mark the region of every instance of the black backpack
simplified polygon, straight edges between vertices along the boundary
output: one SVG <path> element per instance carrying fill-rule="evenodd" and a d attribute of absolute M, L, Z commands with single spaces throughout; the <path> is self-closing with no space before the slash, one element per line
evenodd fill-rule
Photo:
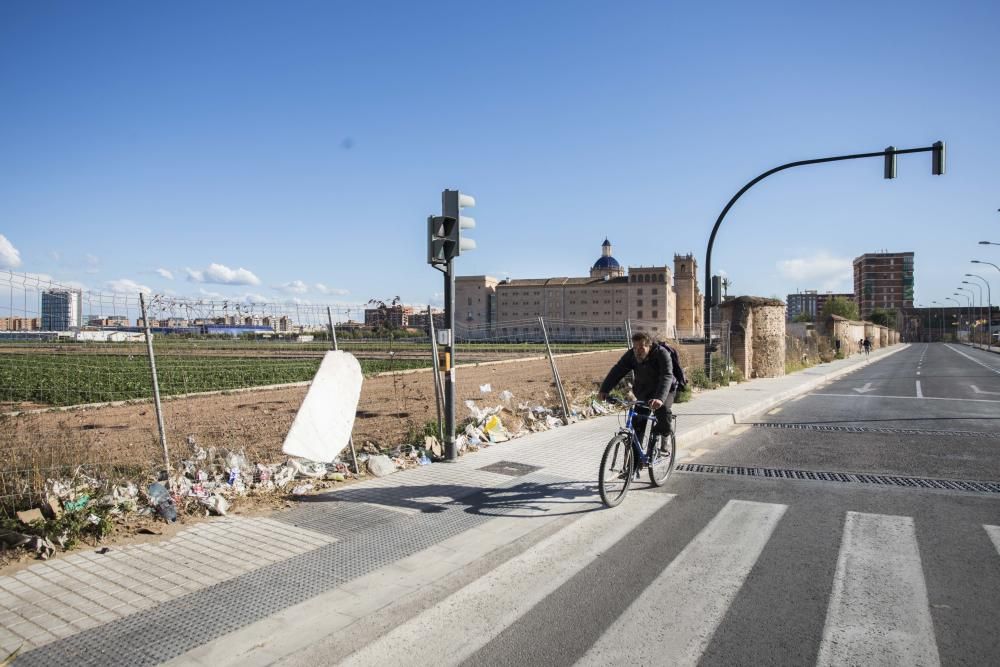
<path fill-rule="evenodd" d="M 681 364 L 679 355 L 676 349 L 663 342 L 659 342 L 659 346 L 663 348 L 669 355 L 673 366 L 673 373 L 675 380 L 675 386 L 678 391 L 682 391 L 687 386 L 687 380 Z"/>

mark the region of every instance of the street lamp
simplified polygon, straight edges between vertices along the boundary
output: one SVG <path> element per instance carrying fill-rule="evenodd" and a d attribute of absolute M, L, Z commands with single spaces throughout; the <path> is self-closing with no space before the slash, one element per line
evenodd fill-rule
<path fill-rule="evenodd" d="M 958 296 L 966 298 L 968 300 L 966 304 L 967 311 L 966 316 L 966 321 L 968 329 L 968 334 L 970 342 L 972 337 L 972 311 L 973 303 L 972 292 L 966 288 L 956 287 L 956 290 L 961 290 L 961 292 L 955 292 L 953 296 Z"/>
<path fill-rule="evenodd" d="M 710 380 L 712 376 L 711 359 L 712 346 L 711 335 L 711 312 L 719 297 L 712 288 L 711 257 L 715 239 L 719 229 L 726 215 L 739 198 L 754 185 L 770 175 L 790 168 L 815 164 L 856 159 L 882 157 L 886 162 L 885 177 L 895 178 L 895 157 L 904 154 L 924 152 L 932 152 L 932 175 L 943 175 L 945 171 L 945 145 L 943 141 L 938 141 L 930 146 L 898 150 L 891 146 L 882 151 L 805 160 L 788 163 L 769 170 L 751 180 L 732 197 L 720 214 L 712 229 L 707 246 L 705 260 L 705 283 L 704 316 L 703 320 L 705 340 L 704 357 L 705 372 Z"/>
<path fill-rule="evenodd" d="M 992 342 L 992 304 L 991 291 L 989 283 L 986 279 L 979 275 L 970 273 L 965 275 L 969 277 L 974 277 L 982 280 L 986 287 L 987 291 L 987 316 L 986 320 L 987 332 L 987 347 L 991 352 Z"/>
<path fill-rule="evenodd" d="M 950 300 L 955 302 L 959 309 L 956 315 L 956 341 L 958 338 L 958 333 L 961 322 L 961 311 L 962 305 L 957 299 L 950 297 L 945 297 L 944 300 Z M 957 296 L 956 294 L 952 296 Z"/>
<path fill-rule="evenodd" d="M 978 303 L 979 303 L 977 322 L 978 324 L 981 320 L 983 301 L 983 294 L 982 287 L 976 283 L 972 283 L 968 281 L 963 280 L 962 283 L 977 287 L 979 299 Z M 980 331 L 980 341 L 981 339 L 981 329 Z M 965 274 L 967 276 L 971 274 Z"/>
<path fill-rule="evenodd" d="M 941 335 L 942 343 L 944 340 L 945 333 L 944 328 L 944 305 L 934 299 L 931 303 L 936 304 L 941 308 L 941 315 L 940 313 L 941 321 Z"/>
<path fill-rule="evenodd" d="M 989 265 L 996 269 L 1000 273 L 1000 266 L 994 263 L 977 260 L 971 260 L 972 263 Z M 988 319 L 988 329 L 990 333 L 989 335 L 991 342 L 993 337 L 992 320 L 992 311 L 990 311 Z"/>
<path fill-rule="evenodd" d="M 1000 243 L 998 243 L 987 241 L 980 241 L 979 244 L 982 245 L 1000 245 Z"/>

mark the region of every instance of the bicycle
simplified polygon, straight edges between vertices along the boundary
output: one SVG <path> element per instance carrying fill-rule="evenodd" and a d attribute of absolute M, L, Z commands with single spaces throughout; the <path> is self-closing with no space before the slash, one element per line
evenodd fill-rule
<path fill-rule="evenodd" d="M 631 402 L 612 400 L 628 408 L 624 424 L 610 440 L 603 453 L 599 475 L 599 492 L 603 503 L 608 507 L 615 507 L 623 501 L 634 479 L 638 478 L 643 467 L 647 468 L 650 482 L 653 486 L 661 487 L 674 469 L 676 452 L 676 415 L 670 414 L 671 428 L 668 438 L 668 452 L 661 452 L 652 433 L 656 419 L 645 402 L 637 401 Z M 647 420 L 643 441 L 639 441 L 633 422 L 636 416 Z"/>

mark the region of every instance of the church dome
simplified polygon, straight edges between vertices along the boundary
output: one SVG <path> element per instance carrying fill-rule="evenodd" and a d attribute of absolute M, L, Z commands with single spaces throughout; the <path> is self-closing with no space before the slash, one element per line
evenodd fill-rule
<path fill-rule="evenodd" d="M 595 263 L 592 268 L 598 270 L 616 269 L 620 268 L 619 262 L 612 256 L 609 255 L 600 257 Z"/>

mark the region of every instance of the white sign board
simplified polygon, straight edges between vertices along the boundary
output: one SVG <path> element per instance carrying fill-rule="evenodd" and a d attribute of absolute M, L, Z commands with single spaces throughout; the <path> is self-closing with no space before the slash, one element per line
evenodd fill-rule
<path fill-rule="evenodd" d="M 348 445 L 353 427 L 363 379 L 360 364 L 354 356 L 342 351 L 331 351 L 326 353 L 283 444 L 283 453 L 315 461 L 331 463 L 336 455 Z"/>

